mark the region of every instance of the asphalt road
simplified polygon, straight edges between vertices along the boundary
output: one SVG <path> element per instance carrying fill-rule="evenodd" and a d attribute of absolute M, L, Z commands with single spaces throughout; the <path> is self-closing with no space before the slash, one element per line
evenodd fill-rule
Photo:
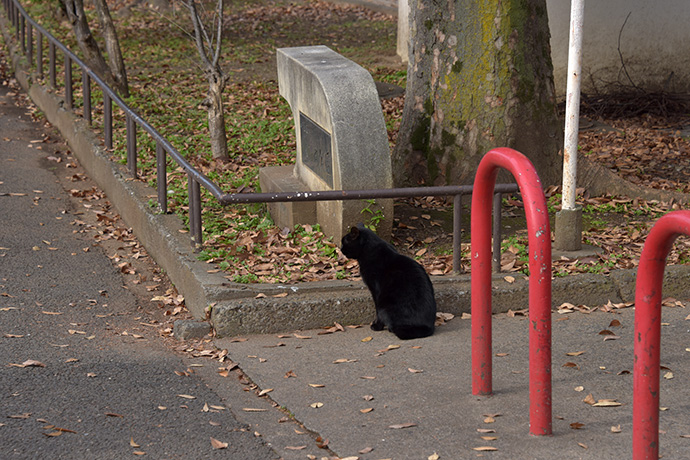
<path fill-rule="evenodd" d="M 32 121 L 28 108 L 15 105 L 16 91 L 0 82 L 0 288 L 0 456 L 4 459 L 117 459 L 141 456 L 158 459 L 225 458 L 255 460 L 281 458 L 254 428 L 237 420 L 230 402 L 207 384 L 208 379 L 222 379 L 213 371 L 201 376 L 203 368 L 216 369 L 218 363 L 174 351 L 170 339 L 161 336 L 161 324 L 151 318 L 165 309 L 132 292 L 132 274 L 127 281 L 119 256 L 107 253 L 93 235 L 105 236 L 93 222 L 101 220 L 86 203 L 89 197 L 75 197 L 61 186 L 66 176 L 75 182 L 75 189 L 89 186 L 71 159 L 67 147 L 54 139 L 40 122 Z M 253 397 L 236 379 L 222 387 L 226 396 Z M 137 244 L 113 238 L 115 250 Z M 140 285 L 162 281 L 139 275 Z"/>

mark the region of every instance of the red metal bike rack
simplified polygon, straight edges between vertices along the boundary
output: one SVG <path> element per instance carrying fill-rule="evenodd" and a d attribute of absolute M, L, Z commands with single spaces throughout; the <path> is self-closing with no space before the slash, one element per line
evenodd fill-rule
<path fill-rule="evenodd" d="M 518 184 L 524 203 L 528 230 L 529 260 L 529 381 L 530 415 L 530 435 L 548 435 L 552 434 L 551 387 L 551 237 L 549 220 L 545 198 L 540 180 L 532 163 L 520 152 L 507 148 L 497 148 L 488 152 L 480 162 L 475 179 L 471 213 L 471 251 L 472 377 L 473 395 L 490 395 L 492 391 L 492 346 L 491 325 L 492 319 L 491 278 L 491 215 L 493 190 L 499 168 L 504 168 L 511 172 Z"/>
<path fill-rule="evenodd" d="M 682 234 L 690 236 L 690 211 L 674 211 L 660 218 L 649 233 L 641 255 L 637 274 L 635 304 L 634 349 L 633 393 L 633 460 L 651 459 L 658 460 L 659 444 L 659 388 L 662 284 L 666 259 L 676 238 Z"/>

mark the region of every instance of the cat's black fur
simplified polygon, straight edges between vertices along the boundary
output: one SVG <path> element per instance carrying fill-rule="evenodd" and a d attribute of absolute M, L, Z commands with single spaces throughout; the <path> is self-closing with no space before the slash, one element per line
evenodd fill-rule
<path fill-rule="evenodd" d="M 434 333 L 436 314 L 436 305 L 432 283 L 424 268 L 414 260 L 397 252 L 394 247 L 360 224 L 358 225 L 342 238 L 342 253 L 349 258 L 356 259 L 359 263 L 361 277 L 371 292 L 376 307 L 376 316 L 370 328 L 379 331 L 385 327 L 403 340 L 429 336 Z"/>

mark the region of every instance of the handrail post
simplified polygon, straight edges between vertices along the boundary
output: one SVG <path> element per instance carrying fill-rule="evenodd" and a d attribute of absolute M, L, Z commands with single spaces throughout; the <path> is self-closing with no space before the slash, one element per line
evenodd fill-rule
<path fill-rule="evenodd" d="M 133 178 L 137 179 L 137 156 L 136 133 L 136 124 L 133 118 L 130 114 L 126 114 L 126 136 L 127 142 L 126 148 L 127 154 L 127 163 L 130 173 Z"/>
<path fill-rule="evenodd" d="M 33 27 L 31 23 L 29 22 L 27 26 L 27 60 L 29 64 L 30 66 L 33 60 Z"/>
<path fill-rule="evenodd" d="M 492 393 L 491 317 L 492 313 L 491 290 L 491 199 L 499 167 L 505 168 L 514 175 L 524 200 L 528 231 L 529 259 L 529 357 L 530 433 L 534 435 L 550 435 L 552 431 L 551 392 L 551 235 L 546 203 L 541 183 L 532 163 L 522 154 L 510 148 L 497 148 L 488 152 L 480 162 L 475 178 L 471 214 L 471 249 L 472 377 L 473 395 L 487 395 Z"/>
<path fill-rule="evenodd" d="M 661 309 L 663 276 L 667 257 L 676 238 L 682 234 L 690 236 L 690 211 L 674 211 L 660 218 L 652 228 L 646 240 L 641 254 L 636 280 L 634 339 L 633 398 L 633 460 L 659 459 L 659 416 Z"/>
<path fill-rule="evenodd" d="M 91 125 L 92 123 L 91 98 L 91 85 L 90 78 L 88 74 L 85 69 L 82 69 L 82 82 L 83 104 L 83 115 L 88 124 Z"/>
<path fill-rule="evenodd" d="M 458 193 L 454 195 L 453 216 L 453 271 L 460 274 L 462 270 L 461 265 L 461 239 L 462 231 L 461 227 L 462 223 L 462 194 Z"/>
<path fill-rule="evenodd" d="M 160 142 L 156 142 L 157 178 L 157 196 L 161 212 L 165 214 L 167 213 L 167 177 L 166 160 L 167 156 L 165 150 Z"/>
<path fill-rule="evenodd" d="M 65 102 L 68 109 L 73 109 L 73 98 L 72 75 L 72 59 L 66 54 L 64 55 L 65 75 Z"/>
<path fill-rule="evenodd" d="M 200 185 L 192 176 L 188 174 L 188 192 L 189 212 L 189 226 L 192 242 L 197 246 L 201 245 L 203 240 L 202 232 L 201 215 L 200 190 Z"/>
<path fill-rule="evenodd" d="M 102 88 L 103 94 L 103 103 L 104 105 L 103 110 L 104 112 L 103 117 L 104 141 L 107 149 L 113 149 L 113 139 L 112 132 L 113 128 L 112 123 L 112 99 L 108 93 Z"/>
<path fill-rule="evenodd" d="M 24 26 L 25 22 L 24 18 L 19 11 L 17 11 L 16 32 L 16 37 L 18 41 L 20 41 L 22 52 L 25 52 L 24 35 Z"/>
<path fill-rule="evenodd" d="M 57 86 L 56 81 L 56 57 L 55 44 L 49 40 L 49 62 L 50 84 L 54 90 Z"/>
<path fill-rule="evenodd" d="M 36 59 L 37 73 L 38 77 L 42 79 L 44 77 L 43 70 L 43 63 L 42 59 L 43 49 L 43 39 L 42 35 L 38 29 L 37 32 L 37 42 Z"/>

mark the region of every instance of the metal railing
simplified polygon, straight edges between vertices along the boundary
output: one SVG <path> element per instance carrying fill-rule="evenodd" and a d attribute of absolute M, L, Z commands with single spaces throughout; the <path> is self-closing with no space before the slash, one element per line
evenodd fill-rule
<path fill-rule="evenodd" d="M 460 245 L 462 210 L 462 196 L 472 194 L 472 186 L 419 187 L 373 190 L 312 191 L 281 193 L 240 193 L 228 194 L 217 184 L 196 169 L 154 128 L 130 107 L 92 70 L 77 56 L 30 17 L 17 0 L 2 0 L 7 15 L 15 28 L 17 40 L 30 65 L 35 68 L 36 76 L 44 78 L 43 45 L 45 40 L 48 45 L 48 69 L 50 86 L 57 91 L 57 50 L 64 56 L 64 88 L 65 108 L 72 110 L 74 105 L 72 68 L 75 64 L 81 73 L 83 100 L 83 119 L 93 127 L 91 86 L 93 82 L 101 89 L 103 96 L 103 140 L 107 149 L 113 149 L 113 104 L 120 108 L 125 117 L 127 167 L 132 177 L 137 179 L 137 129 L 141 129 L 156 142 L 157 200 L 162 212 L 167 214 L 167 156 L 171 157 L 183 170 L 187 176 L 189 212 L 189 230 L 193 244 L 202 245 L 202 209 L 200 189 L 202 185 L 221 205 L 252 203 L 352 200 L 383 198 L 404 198 L 428 196 L 454 196 L 453 237 L 453 269 L 460 272 Z M 500 271 L 501 214 L 500 207 L 502 194 L 518 192 L 516 184 L 497 184 L 493 204 L 494 225 L 493 230 L 493 271 Z"/>

